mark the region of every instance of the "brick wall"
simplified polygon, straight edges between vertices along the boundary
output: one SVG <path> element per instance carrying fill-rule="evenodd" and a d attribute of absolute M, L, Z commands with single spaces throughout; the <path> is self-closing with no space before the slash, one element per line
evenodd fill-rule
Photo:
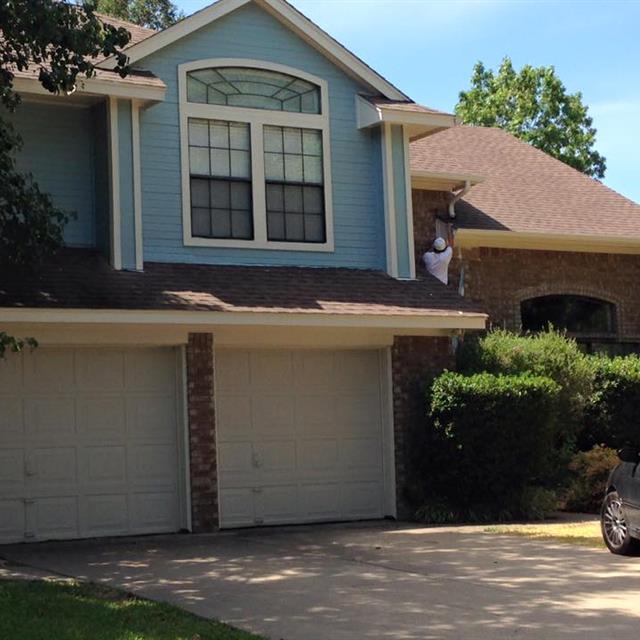
<path fill-rule="evenodd" d="M 392 372 L 396 481 L 396 494 L 399 519 L 412 516 L 408 494 L 411 471 L 411 452 L 415 431 L 424 423 L 423 418 L 426 409 L 425 398 L 425 391 L 430 380 L 446 369 L 454 369 L 455 360 L 450 339 L 445 337 L 396 336 L 392 349 Z"/>
<path fill-rule="evenodd" d="M 218 525 L 217 480 L 217 463 L 216 458 L 213 371 L 214 362 L 213 355 L 213 335 L 206 333 L 190 333 L 186 351 L 187 369 L 187 400 L 189 436 L 192 522 L 193 532 L 207 532 L 215 530 Z"/>
<path fill-rule="evenodd" d="M 527 298 L 551 294 L 575 294 L 599 298 L 616 304 L 619 339 L 633 341 L 640 340 L 640 256 L 612 254 L 490 248 L 463 249 L 461 261 L 456 250 L 450 269 L 449 286 L 458 288 L 461 268 L 464 267 L 465 296 L 482 306 L 488 312 L 490 325 L 516 330 L 521 327 L 520 302 Z M 413 193 L 414 235 L 418 275 L 425 272 L 420 257 L 433 240 L 435 233 L 435 213 L 445 212 L 447 193 L 414 189 Z"/>
<path fill-rule="evenodd" d="M 525 299 L 542 295 L 557 294 L 572 294 L 589 296 L 609 301 L 616 305 L 618 337 L 624 340 L 636 340 L 640 338 L 640 257 L 631 255 L 488 248 L 476 248 L 463 250 L 462 259 L 464 267 L 465 295 L 481 304 L 488 313 L 492 324 L 515 330 L 521 328 L 520 302 Z"/>

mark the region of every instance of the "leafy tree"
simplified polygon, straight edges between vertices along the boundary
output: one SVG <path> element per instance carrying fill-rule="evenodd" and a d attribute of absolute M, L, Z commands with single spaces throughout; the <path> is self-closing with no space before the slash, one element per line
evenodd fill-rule
<path fill-rule="evenodd" d="M 469 90 L 460 92 L 455 111 L 465 124 L 499 127 L 591 177 L 603 178 L 606 170 L 605 158 L 594 149 L 596 132 L 580 92 L 569 94 L 552 66 L 544 67 L 523 66 L 520 71 L 515 71 L 511 59 L 505 56 L 497 73 L 478 62 L 474 67 Z"/>
<path fill-rule="evenodd" d="M 97 0 L 97 10 L 108 15 L 135 23 L 141 26 L 158 30 L 165 29 L 184 17 L 184 13 L 170 0 Z"/>
<path fill-rule="evenodd" d="M 50 197 L 41 191 L 31 175 L 19 173 L 16 166 L 15 153 L 20 147 L 21 141 L 6 116 L 20 105 L 20 96 L 14 89 L 15 73 L 31 69 L 36 69 L 37 78 L 43 87 L 53 94 L 71 93 L 82 79 L 93 76 L 95 60 L 107 56 L 116 56 L 117 70 L 122 76 L 127 75 L 126 57 L 121 50 L 130 40 L 128 31 L 104 23 L 95 14 L 95 3 L 91 0 L 86 0 L 77 5 L 54 0 L 4 0 L 0 5 L 0 23 L 3 32 L 0 41 L 0 265 L 31 265 L 61 246 L 63 229 L 69 215 L 54 207 Z M 35 346 L 33 339 L 17 339 L 0 330 L 0 359 L 7 350 L 19 351 L 26 345 Z"/>

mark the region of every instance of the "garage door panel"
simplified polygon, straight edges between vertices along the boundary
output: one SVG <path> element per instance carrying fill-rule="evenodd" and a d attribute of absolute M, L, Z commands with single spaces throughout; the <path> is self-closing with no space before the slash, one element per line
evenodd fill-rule
<path fill-rule="evenodd" d="M 362 476 L 364 474 L 378 476 L 382 463 L 382 453 L 379 440 L 375 438 L 351 438 L 347 439 L 343 439 L 340 444 L 341 460 L 341 467 L 346 473 L 355 474 Z"/>
<path fill-rule="evenodd" d="M 317 484 L 301 484 L 299 491 L 300 502 L 304 513 L 305 519 L 310 520 L 339 520 L 342 516 L 340 498 L 340 494 L 341 488 L 339 483 L 319 483 Z"/>
<path fill-rule="evenodd" d="M 306 394 L 296 397 L 295 402 L 296 430 L 300 435 L 310 434 L 323 435 L 335 433 L 337 428 L 336 419 L 336 400 L 334 396 L 328 395 L 310 395 Z"/>
<path fill-rule="evenodd" d="M 48 447 L 34 449 L 32 454 L 27 461 L 29 468 L 27 472 L 29 485 L 36 491 L 44 491 L 48 493 L 67 489 L 76 485 L 78 480 L 76 447 Z"/>
<path fill-rule="evenodd" d="M 253 430 L 252 423 L 251 396 L 247 394 L 234 394 L 222 396 L 216 399 L 216 409 L 217 419 L 228 427 L 225 432 L 224 439 L 241 439 L 245 438 L 251 434 Z"/>
<path fill-rule="evenodd" d="M 169 443 L 175 443 L 176 417 L 175 400 L 173 396 L 163 397 L 149 395 L 127 397 L 127 436 L 134 440 L 146 440 L 150 439 L 155 442 L 162 441 Z"/>
<path fill-rule="evenodd" d="M 295 388 L 307 393 L 309 389 L 319 392 L 327 392 L 333 387 L 333 373 L 335 365 L 335 357 L 333 352 L 319 350 L 317 351 L 311 351 L 295 352 L 293 357 L 295 376 Z"/>
<path fill-rule="evenodd" d="M 243 442 L 235 442 L 219 443 L 217 448 L 219 461 L 219 483 L 223 487 L 251 484 L 254 473 L 253 456 L 253 444 L 249 441 Z"/>
<path fill-rule="evenodd" d="M 372 518 L 379 517 L 380 509 L 380 497 L 382 489 L 381 483 L 377 482 L 356 482 L 345 484 L 340 494 L 341 502 L 341 510 L 343 514 L 352 514 L 357 517 L 364 518 Z"/>
<path fill-rule="evenodd" d="M 24 449 L 20 448 L 14 449 L 0 449 L 0 496 L 5 497 L 9 496 L 24 495 L 24 483 L 25 470 Z"/>
<path fill-rule="evenodd" d="M 53 391 L 67 392 L 75 387 L 74 351 L 69 349 L 37 349 L 24 351 L 24 383 L 26 389 L 34 389 L 38 388 L 49 393 Z"/>
<path fill-rule="evenodd" d="M 125 385 L 125 363 L 124 352 L 113 350 L 87 349 L 78 351 L 76 356 L 77 388 L 84 391 L 96 390 L 103 391 L 114 391 L 123 390 Z"/>
<path fill-rule="evenodd" d="M 291 396 L 275 395 L 256 395 L 251 401 L 252 412 L 250 422 L 253 427 L 254 432 L 258 437 L 262 434 L 286 434 L 293 433 L 295 428 L 294 415 L 294 401 Z"/>
<path fill-rule="evenodd" d="M 22 443 L 24 435 L 23 420 L 23 408 L 21 399 L 17 397 L 4 397 L 0 394 L 0 447 L 4 444 Z"/>
<path fill-rule="evenodd" d="M 176 359 L 174 349 L 148 349 L 76 348 L 54 349 L 40 347 L 34 351 L 8 358 L 12 371 L 20 374 L 21 384 L 0 389 L 0 542 L 168 531 L 179 529 L 177 412 L 176 391 Z M 135 380 L 131 389 L 125 382 Z"/>
<path fill-rule="evenodd" d="M 128 391 L 144 391 L 165 392 L 173 396 L 176 384 L 175 371 L 175 352 L 171 349 L 133 349 L 125 353 L 125 383 Z"/>
<path fill-rule="evenodd" d="M 170 488 L 174 486 L 176 481 L 175 466 L 175 449 L 173 445 L 136 445 L 129 447 L 129 482 L 135 487 L 148 486 L 158 488 Z"/>
<path fill-rule="evenodd" d="M 267 350 L 251 352 L 250 357 L 250 379 L 251 388 L 255 391 L 266 389 L 271 392 L 278 391 L 282 391 L 289 392 L 292 388 L 294 383 L 292 358 L 290 352 L 283 352 L 279 350 Z"/>
<path fill-rule="evenodd" d="M 127 533 L 129 520 L 128 501 L 126 494 L 117 494 L 113 495 L 88 495 L 81 499 L 83 506 L 80 511 L 83 515 L 81 527 L 82 536 L 95 537 L 111 535 L 122 535 Z"/>
<path fill-rule="evenodd" d="M 127 455 L 126 446 L 95 446 L 89 447 L 83 452 L 85 472 L 82 483 L 90 490 L 97 488 L 104 489 L 109 486 L 112 491 L 114 485 L 120 485 L 126 492 L 127 474 Z"/>
<path fill-rule="evenodd" d="M 85 396 L 79 397 L 77 401 L 78 432 L 91 441 L 109 440 L 123 440 L 126 436 L 126 407 L 125 400 L 122 395 L 108 396 L 99 396 L 92 394 Z"/>
<path fill-rule="evenodd" d="M 217 356 L 217 434 L 219 462 L 221 524 L 225 527 L 381 517 L 383 498 L 382 427 L 378 353 L 320 350 L 222 351 Z M 243 407 L 251 406 L 250 415 L 233 404 L 243 397 Z"/>
<path fill-rule="evenodd" d="M 132 532 L 137 533 L 145 532 L 149 533 L 175 530 L 175 515 L 178 508 L 176 492 L 146 492 L 144 493 L 135 493 L 129 497 Z"/>
<path fill-rule="evenodd" d="M 4 543 L 18 542 L 23 540 L 26 527 L 25 508 L 24 500 L 20 499 L 0 500 L 0 540 Z"/>
<path fill-rule="evenodd" d="M 279 439 L 270 441 L 258 441 L 254 442 L 253 447 L 259 475 L 265 479 L 278 474 L 289 474 L 296 470 L 296 444 L 295 440 L 284 440 Z"/>
<path fill-rule="evenodd" d="M 23 386 L 23 367 L 24 355 L 21 355 L 9 352 L 0 361 L 0 394 L 3 395 L 21 390 Z"/>
<path fill-rule="evenodd" d="M 254 492 L 252 488 L 230 488 L 226 489 L 221 489 L 219 493 L 220 509 L 224 515 L 225 521 L 225 525 L 233 527 L 242 526 L 249 526 L 255 524 L 255 517 Z"/>
<path fill-rule="evenodd" d="M 339 472 L 339 445 L 337 439 L 328 439 L 310 438 L 300 440 L 299 445 L 299 461 L 301 470 L 304 475 L 321 473 L 324 474 L 331 473 L 335 474 Z"/>
<path fill-rule="evenodd" d="M 336 383 L 341 390 L 346 391 L 361 390 L 368 392 L 379 387 L 379 361 L 377 352 L 373 351 L 340 351 L 336 353 Z"/>
<path fill-rule="evenodd" d="M 25 419 L 25 431 L 29 439 L 46 440 L 56 442 L 61 438 L 72 437 L 76 434 L 76 410 L 74 396 L 52 396 L 50 397 L 41 397 L 29 398 L 24 401 Z"/>
<path fill-rule="evenodd" d="M 277 486 L 267 486 L 261 487 L 260 491 L 256 494 L 256 524 L 268 523 L 272 524 L 289 523 L 294 522 L 300 518 L 298 499 L 298 488 L 297 484 L 288 484 Z"/>
<path fill-rule="evenodd" d="M 78 537 L 80 533 L 78 525 L 78 496 L 56 496 L 54 497 L 36 497 L 31 504 L 27 506 L 27 527 L 37 538 L 54 539 Z"/>

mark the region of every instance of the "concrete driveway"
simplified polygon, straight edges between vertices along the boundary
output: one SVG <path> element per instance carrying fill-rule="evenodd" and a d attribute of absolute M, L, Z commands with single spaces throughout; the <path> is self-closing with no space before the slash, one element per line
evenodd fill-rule
<path fill-rule="evenodd" d="M 115 540 L 33 544 L 0 547 L 0 555 L 8 560 L 57 573 L 121 587 L 145 597 L 169 601 L 202 616 L 213 617 L 275 639 L 300 640 L 469 638 L 473 640 L 507 638 L 599 638 L 636 639 L 640 630 L 640 558 L 622 559 L 603 551 L 481 533 L 481 528 L 410 528 L 384 523 L 288 528 L 193 536 L 182 535 Z"/>

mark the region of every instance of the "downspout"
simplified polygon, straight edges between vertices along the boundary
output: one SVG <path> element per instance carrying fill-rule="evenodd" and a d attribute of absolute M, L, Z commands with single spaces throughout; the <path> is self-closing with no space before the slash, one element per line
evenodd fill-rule
<path fill-rule="evenodd" d="M 456 193 L 452 193 L 452 198 L 449 204 L 448 210 L 450 219 L 455 219 L 456 215 L 455 210 L 455 205 L 460 199 L 466 195 L 472 186 L 470 180 L 465 180 L 464 187 Z"/>

